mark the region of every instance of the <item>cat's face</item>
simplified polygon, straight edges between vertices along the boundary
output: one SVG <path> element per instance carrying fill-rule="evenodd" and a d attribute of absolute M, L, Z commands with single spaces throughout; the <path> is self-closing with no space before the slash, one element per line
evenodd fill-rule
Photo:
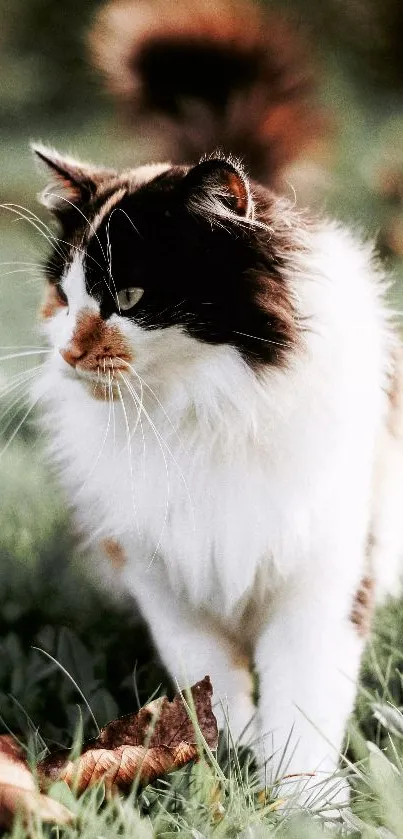
<path fill-rule="evenodd" d="M 192 168 L 163 165 L 142 167 L 119 174 L 82 165 L 40 147 L 36 151 L 53 175 L 53 186 L 46 189 L 42 199 L 59 220 L 60 232 L 46 266 L 48 285 L 42 312 L 44 327 L 62 375 L 75 376 L 91 384 L 93 395 L 111 394 L 123 375 L 159 373 L 196 361 L 214 347 L 230 347 L 251 366 L 283 363 L 298 338 L 293 304 L 283 270 L 287 248 L 280 223 L 277 231 L 254 219 L 255 203 L 248 181 L 238 164 L 219 158 L 207 160 Z"/>

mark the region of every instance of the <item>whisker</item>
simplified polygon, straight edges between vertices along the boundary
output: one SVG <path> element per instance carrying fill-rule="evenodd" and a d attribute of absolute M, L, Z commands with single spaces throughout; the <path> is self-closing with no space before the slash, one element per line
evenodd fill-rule
<path fill-rule="evenodd" d="M 106 428 L 97 457 L 96 458 L 85 480 L 78 491 L 76 497 L 78 497 L 82 493 L 90 478 L 94 472 L 98 464 L 104 450 L 110 427 L 111 419 L 111 412 L 112 398 L 110 382 L 111 379 L 109 371 L 109 387 L 110 391 L 109 406 L 108 416 Z M 105 396 L 106 394 L 106 388 L 105 390 Z M 98 386 L 98 383 L 95 384 Z"/>
<path fill-rule="evenodd" d="M 20 412 L 25 406 L 27 398 L 27 392 L 25 391 L 19 394 L 11 403 L 0 415 L 0 436 L 4 437 L 6 433 Z"/>
<path fill-rule="evenodd" d="M 0 356 L 0 361 L 6 361 L 18 358 L 20 358 L 46 353 L 52 353 L 51 349 L 39 349 L 35 350 L 30 350 L 22 352 L 16 353 L 12 353 L 4 356 Z"/>
<path fill-rule="evenodd" d="M 54 241 L 66 245 L 68 249 L 78 252 L 82 255 L 87 259 L 91 259 L 100 269 L 102 271 L 104 270 L 103 266 L 91 255 L 87 253 L 85 249 L 67 240 L 61 239 L 60 237 L 54 236 Z M 56 249 L 64 261 L 66 259 L 67 253 L 65 248 L 64 252 L 60 249 Z"/>
<path fill-rule="evenodd" d="M 141 411 L 143 404 L 143 389 L 140 383 L 140 397 L 136 394 L 137 399 L 139 399 L 139 404 L 137 412 L 136 420 L 134 428 L 130 431 L 130 436 L 132 440 L 139 423 L 140 422 L 142 428 L 141 417 Z M 116 377 L 116 372 L 120 373 L 120 370 L 115 371 L 113 367 L 113 361 L 111 358 L 111 363 L 114 374 Z M 127 364 L 129 366 L 127 362 L 123 362 L 123 360 L 118 357 L 115 357 L 117 360 Z M 144 440 L 144 433 L 143 435 L 143 442 Z"/>
<path fill-rule="evenodd" d="M 293 345 L 289 342 L 280 342 L 265 338 L 260 337 L 250 334 L 234 330 L 233 329 L 233 333 L 242 336 L 246 337 L 263 342 L 268 343 L 279 346 L 287 347 L 291 347 Z"/>
<path fill-rule="evenodd" d="M 99 244 L 101 252 L 106 264 L 106 257 L 96 230 L 91 222 L 77 205 L 72 202 L 64 196 L 49 192 L 48 195 L 52 197 L 55 197 L 64 201 L 72 207 L 75 211 L 79 212 L 92 231 L 96 238 Z"/>
<path fill-rule="evenodd" d="M 43 268 L 41 264 L 36 262 L 25 262 L 17 260 L 9 261 L 0 262 L 0 267 L 7 266 L 23 266 L 0 274 L 0 280 L 7 276 L 18 273 L 26 274 L 31 276 L 27 276 L 26 281 L 28 283 L 32 283 L 35 281 L 42 281 L 43 275 Z"/>
<path fill-rule="evenodd" d="M 156 317 L 160 318 L 164 314 L 169 311 L 172 315 L 173 314 L 177 311 L 179 311 L 181 306 L 186 302 L 186 298 L 183 299 L 177 303 L 168 305 L 162 309 L 158 310 Z"/>
<path fill-rule="evenodd" d="M 24 371 L 12 377 L 4 387 L 0 389 L 0 399 L 6 397 L 21 385 L 25 383 L 25 381 L 31 377 L 32 373 L 42 369 L 42 365 L 38 365 L 26 371 Z"/>
<path fill-rule="evenodd" d="M 39 269 L 41 268 L 41 264 L 37 262 L 16 260 L 12 260 L 10 261 L 4 261 L 0 262 L 0 267 L 6 265 L 19 265 L 26 266 L 35 267 Z"/>
<path fill-rule="evenodd" d="M 20 393 L 11 403 L 0 415 L 0 420 L 2 423 L 6 416 L 11 413 L 15 407 L 16 410 L 11 415 L 7 421 L 2 425 L 0 425 L 0 434 L 3 438 L 7 431 L 13 423 L 20 411 L 24 406 L 26 402 L 27 396 L 26 390 L 22 394 Z"/>
<path fill-rule="evenodd" d="M 139 379 L 140 383 L 140 400 L 138 408 L 138 423 L 139 421 L 142 436 L 143 448 L 143 480 L 145 480 L 146 472 L 146 444 L 143 423 L 142 424 L 141 414 L 143 409 L 144 393 L 143 385 L 142 380 Z"/>
<path fill-rule="evenodd" d="M 191 509 L 193 524 L 193 529 L 196 529 L 195 523 L 194 506 L 193 499 L 182 470 L 177 460 L 167 442 L 158 431 L 161 440 L 172 460 L 184 485 Z M 179 442 L 182 447 L 185 448 L 179 434 L 173 424 L 160 401 L 152 389 L 138 373 L 133 366 L 126 362 L 127 366 L 139 380 L 151 393 L 161 408 L 168 422 Z M 151 423 L 147 413 L 144 408 L 143 411 Z"/>
<path fill-rule="evenodd" d="M 57 238 L 50 230 L 46 224 L 40 220 L 38 216 L 28 209 L 23 207 L 20 205 L 12 203 L 0 204 L 0 208 L 6 209 L 16 215 L 19 219 L 27 221 L 30 224 L 46 239 L 51 246 L 57 248 L 56 244 Z M 60 255 L 64 256 L 60 250 L 59 251 Z M 24 214 L 25 213 L 30 213 L 31 215 Z M 20 211 L 24 210 L 24 213 Z M 42 227 L 38 226 L 42 224 Z"/>
<path fill-rule="evenodd" d="M 139 424 L 141 421 L 141 413 L 143 405 L 142 394 L 142 392 L 140 398 L 136 393 L 136 399 L 135 404 L 137 408 L 137 414 L 134 426 L 131 430 L 130 433 L 130 439 L 133 439 L 135 433 Z"/>
<path fill-rule="evenodd" d="M 38 286 L 43 287 L 43 275 L 38 275 L 36 276 L 34 275 L 30 277 L 27 277 L 21 281 L 26 285 L 29 286 L 34 286 L 34 285 Z"/>
<path fill-rule="evenodd" d="M 149 563 L 148 568 L 150 568 L 158 552 L 167 521 L 170 495 L 170 485 L 168 464 L 160 438 L 160 436 L 154 424 L 144 406 L 142 404 L 141 409 L 145 416 L 151 428 L 155 435 L 163 457 L 167 479 L 167 492 L 164 517 L 158 541 Z M 119 370 L 119 374 L 125 384 L 135 403 L 139 406 L 139 398 L 134 389 L 124 375 Z"/>
<path fill-rule="evenodd" d="M 0 204 L 0 208 L 13 211 L 16 215 L 18 210 L 18 214 L 19 218 L 28 220 L 30 219 L 43 228 L 52 236 L 54 235 L 49 225 L 43 220 L 31 209 L 13 202 L 5 202 L 7 203 Z M 30 214 L 27 216 L 23 215 L 25 214 Z"/>
<path fill-rule="evenodd" d="M 4 384 L 0 388 L 0 399 L 4 397 L 5 398 L 17 388 L 19 384 L 24 382 L 25 377 L 28 375 L 27 371 L 23 371 L 5 380 Z"/>
<path fill-rule="evenodd" d="M 41 396 L 40 394 L 31 404 L 14 430 L 12 434 L 3 448 L 0 452 L 0 458 L 5 453 L 19 432 L 26 420 L 37 404 L 40 400 Z"/>
<path fill-rule="evenodd" d="M 110 215 L 108 219 L 106 230 L 107 239 L 108 261 L 108 269 L 109 277 L 113 285 L 115 293 L 114 297 L 107 283 L 106 284 L 109 290 L 114 301 L 118 308 L 119 314 L 121 314 L 120 304 L 119 304 L 116 286 L 113 278 L 112 271 L 112 256 L 110 240 L 110 224 L 111 220 L 114 210 L 113 210 Z"/>
<path fill-rule="evenodd" d="M 113 450 L 115 456 L 116 448 L 116 417 L 115 413 L 114 396 L 112 390 L 112 385 L 111 387 L 110 399 L 111 401 L 112 407 L 113 429 Z"/>
<path fill-rule="evenodd" d="M 125 210 L 119 207 L 115 207 L 111 212 L 108 219 L 107 228 L 107 245 L 108 251 L 109 269 L 109 275 L 114 288 L 115 294 L 115 301 L 118 308 L 119 314 L 121 314 L 121 309 L 119 304 L 116 286 L 114 280 L 112 273 L 112 255 L 110 241 L 110 235 L 109 233 L 111 220 L 114 213 L 118 211 L 124 214 L 128 220 L 131 224 L 133 228 L 140 238 L 143 238 Z"/>
<path fill-rule="evenodd" d="M 133 470 L 132 453 L 130 433 L 130 429 L 126 410 L 123 398 L 119 384 L 116 381 L 116 386 L 118 391 L 119 397 L 121 403 L 125 421 L 127 434 L 127 441 L 129 457 L 130 479 L 131 483 L 132 495 L 133 508 L 135 516 L 136 528 L 139 535 L 140 535 L 139 524 L 138 519 L 137 508 L 135 500 L 134 485 Z"/>
<path fill-rule="evenodd" d="M 181 446 L 185 448 L 184 444 L 181 438 L 177 429 L 170 418 L 161 402 L 153 389 L 149 385 L 132 366 L 129 363 L 128 365 L 132 371 L 139 379 L 151 394 L 162 411 L 170 427 L 177 438 Z"/>
<path fill-rule="evenodd" d="M 102 280 L 100 280 L 92 285 L 91 286 L 89 289 L 89 293 L 92 295 L 99 286 L 103 285 L 104 282 L 105 284 L 105 277 L 103 277 Z"/>
<path fill-rule="evenodd" d="M 93 398 L 94 397 L 97 389 L 98 384 L 99 386 L 100 374 L 100 370 L 99 365 L 98 363 L 97 370 L 97 379 L 94 384 L 92 391 Z"/>
<path fill-rule="evenodd" d="M 31 345 L 8 345 L 0 346 L 0 350 L 6 350 L 23 349 L 23 350 L 27 349 L 38 350 L 46 352 L 47 351 L 52 351 L 47 347 L 41 347 L 33 344 Z"/>
<path fill-rule="evenodd" d="M 104 270 L 102 266 L 95 257 L 88 254 L 82 247 L 81 249 L 79 245 L 75 245 L 71 242 L 66 239 L 61 239 L 60 236 L 56 236 L 56 234 L 51 233 L 53 242 L 52 246 L 61 257 L 63 260 L 66 259 L 67 253 L 66 248 L 60 248 L 56 246 L 56 242 L 62 245 L 67 245 L 67 248 L 70 250 L 76 251 L 81 254 L 87 259 L 91 259 L 98 267 L 102 271 Z M 52 256 L 50 259 L 51 263 L 53 261 Z M 43 266 L 41 266 L 41 267 L 43 271 Z"/>
<path fill-rule="evenodd" d="M 87 259 L 91 259 L 100 269 L 102 271 L 104 270 L 100 263 L 95 258 L 88 254 L 84 248 L 79 245 L 75 244 L 68 240 L 63 239 L 59 237 L 54 237 L 54 241 L 66 247 L 56 249 L 63 261 L 67 261 L 70 251 L 75 251 Z M 47 274 L 48 264 L 52 267 L 52 263 L 58 269 L 57 263 L 55 263 L 54 256 L 51 255 L 49 259 L 47 256 L 47 263 L 42 268 Z"/>
<path fill-rule="evenodd" d="M 55 234 L 47 230 L 46 226 L 40 227 L 33 216 L 29 215 L 25 215 L 20 211 L 14 210 L 10 205 L 7 209 L 11 212 L 13 212 L 16 218 L 12 219 L 11 224 L 15 224 L 21 221 L 25 221 L 29 223 L 35 229 L 54 247 L 54 242 L 57 238 Z"/>
<path fill-rule="evenodd" d="M 296 190 L 292 183 L 286 179 L 286 183 L 290 188 L 293 194 L 293 203 L 291 208 L 294 209 L 297 205 L 297 195 Z"/>
<path fill-rule="evenodd" d="M 124 209 L 120 207 L 115 207 L 111 214 L 111 216 L 113 212 L 118 211 L 124 214 L 132 226 L 138 236 L 142 239 L 144 239 L 144 238 L 137 228 L 132 220 Z"/>
<path fill-rule="evenodd" d="M 86 250 L 65 240 L 59 239 L 59 241 L 65 244 L 66 244 L 72 249 L 79 252 L 81 254 L 87 259 L 91 259 L 100 269 L 102 272 L 104 269 L 103 267 L 92 255 L 88 254 Z"/>
<path fill-rule="evenodd" d="M 40 269 L 38 267 L 34 268 L 30 268 L 24 267 L 26 268 L 13 269 L 9 271 L 1 273 L 0 275 L 0 279 L 7 276 L 13 275 L 19 273 L 28 273 L 39 272 Z"/>

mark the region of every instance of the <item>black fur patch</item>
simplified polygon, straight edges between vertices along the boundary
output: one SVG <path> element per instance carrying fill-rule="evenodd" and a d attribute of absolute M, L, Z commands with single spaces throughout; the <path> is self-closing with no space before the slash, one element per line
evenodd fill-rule
<path fill-rule="evenodd" d="M 251 365 L 285 363 L 290 352 L 294 350 L 299 340 L 299 328 L 285 274 L 286 265 L 294 249 L 292 228 L 283 220 L 277 198 L 257 187 L 251 192 L 263 212 L 257 214 L 270 225 L 270 229 L 251 225 L 231 214 L 214 217 L 211 213 L 211 195 L 207 195 L 202 177 L 198 185 L 194 168 L 189 178 L 185 167 L 176 167 L 129 193 L 105 217 L 94 234 L 90 228 L 75 235 L 75 241 L 81 239 L 85 252 L 84 266 L 87 290 L 100 304 L 102 317 L 106 319 L 118 311 L 115 293 L 124 288 L 137 287 L 144 289 L 144 294 L 135 308 L 120 313 L 148 330 L 163 329 L 178 324 L 197 340 L 213 344 L 228 344 L 237 348 Z M 60 265 L 58 256 L 52 259 Z"/>

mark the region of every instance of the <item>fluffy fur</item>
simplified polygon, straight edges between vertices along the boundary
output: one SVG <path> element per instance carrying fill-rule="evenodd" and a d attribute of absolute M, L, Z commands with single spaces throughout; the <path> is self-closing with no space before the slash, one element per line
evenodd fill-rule
<path fill-rule="evenodd" d="M 45 362 L 40 388 L 52 450 L 80 526 L 92 544 L 118 545 L 119 574 L 147 619 L 162 659 L 175 679 L 190 683 L 209 673 L 213 681 L 220 724 L 228 716 L 233 736 L 252 744 L 267 784 L 282 780 L 283 793 L 294 792 L 296 775 L 301 800 L 336 769 L 347 720 L 352 709 L 371 598 L 394 590 L 399 575 L 400 511 L 402 497 L 401 380 L 398 343 L 384 304 L 384 280 L 369 246 L 335 223 L 309 220 L 272 193 L 250 182 L 238 161 L 220 156 L 189 166 L 144 167 L 121 173 L 95 169 L 41 148 L 37 150 L 57 185 L 44 193 L 63 231 L 47 264 L 49 297 L 42 328 L 53 351 Z M 134 289 L 145 292 L 132 308 L 122 309 L 119 302 Z M 259 707 L 253 707 L 252 665 L 259 678 Z M 342 801 L 346 791 L 329 782 L 328 795 Z"/>

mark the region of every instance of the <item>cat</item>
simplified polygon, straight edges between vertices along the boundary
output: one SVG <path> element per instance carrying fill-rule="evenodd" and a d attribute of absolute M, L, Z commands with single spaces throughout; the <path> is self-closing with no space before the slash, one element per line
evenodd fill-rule
<path fill-rule="evenodd" d="M 59 235 L 46 265 L 47 291 L 42 311 L 42 330 L 52 351 L 44 363 L 39 387 L 52 454 L 75 512 L 78 527 L 117 559 L 120 577 L 147 621 L 163 663 L 179 684 L 190 684 L 210 673 L 220 725 L 229 725 L 234 740 L 252 745 L 266 785 L 279 784 L 283 794 L 304 802 L 326 778 L 329 798 L 346 801 L 346 788 L 333 783 L 348 719 L 354 704 L 360 663 L 374 602 L 397 589 L 401 537 L 402 461 L 402 371 L 399 338 L 385 299 L 385 277 L 371 247 L 337 222 L 315 218 L 251 178 L 237 156 L 214 152 L 215 142 L 200 162 L 149 164 L 119 172 L 86 164 L 37 144 L 34 151 L 53 179 L 41 197 L 59 223 Z M 197 43 L 182 22 L 182 42 L 173 22 L 162 48 L 178 52 L 183 75 L 173 73 L 169 84 L 178 84 L 202 49 L 224 65 L 241 51 L 223 25 L 214 40 L 205 26 Z M 270 138 L 260 132 L 244 142 L 251 169 L 262 168 Z M 158 50 L 151 34 L 141 42 L 144 78 L 154 77 L 145 59 L 147 44 L 158 66 Z M 139 28 L 134 4 L 125 3 L 126 36 L 134 39 Z M 227 95 L 211 117 L 231 135 Z M 267 124 L 268 102 L 264 99 L 254 125 Z M 175 119 L 174 91 L 165 115 Z M 107 42 L 112 53 L 118 42 L 109 28 Z M 223 14 L 224 3 L 213 11 L 207 3 L 206 15 Z M 255 706 L 253 670 L 258 680 L 258 702 Z M 208 113 L 208 97 L 202 92 L 202 113 Z M 242 13 L 236 25 L 244 32 Z M 233 139 L 238 151 L 241 133 Z"/>

